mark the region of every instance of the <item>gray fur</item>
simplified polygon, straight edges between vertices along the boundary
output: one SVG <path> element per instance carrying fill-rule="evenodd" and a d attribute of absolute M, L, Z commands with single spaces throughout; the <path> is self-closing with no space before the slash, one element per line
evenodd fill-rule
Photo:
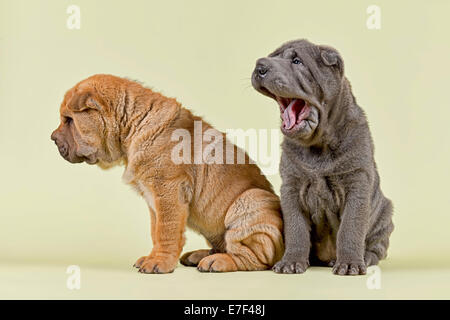
<path fill-rule="evenodd" d="M 367 266 L 377 264 L 379 260 L 386 257 L 390 234 L 393 230 L 391 201 L 384 196 L 379 186 L 379 177 L 374 159 L 374 148 L 365 113 L 357 104 L 351 90 L 350 83 L 344 75 L 344 65 L 340 54 L 332 47 L 315 45 L 305 40 L 297 40 L 286 43 L 266 58 L 259 59 L 252 77 L 252 84 L 256 90 L 274 99 L 295 98 L 305 100 L 311 109 L 305 120 L 297 119 L 295 126 L 289 130 L 282 124 L 282 131 L 285 136 L 282 146 L 280 173 L 282 178 L 281 195 L 281 205 L 283 214 L 286 251 L 282 259 L 272 269 L 279 273 L 303 273 L 310 264 L 333 266 L 333 273 L 341 275 L 365 274 Z"/>

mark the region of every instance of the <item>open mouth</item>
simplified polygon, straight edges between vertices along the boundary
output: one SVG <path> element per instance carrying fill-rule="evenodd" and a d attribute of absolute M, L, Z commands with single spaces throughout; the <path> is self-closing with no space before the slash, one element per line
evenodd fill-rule
<path fill-rule="evenodd" d="M 291 130 L 299 125 L 309 116 L 311 108 L 307 101 L 299 98 L 285 98 L 276 96 L 275 98 L 279 105 L 280 109 L 281 117 L 282 121 L 282 125 L 285 130 Z"/>

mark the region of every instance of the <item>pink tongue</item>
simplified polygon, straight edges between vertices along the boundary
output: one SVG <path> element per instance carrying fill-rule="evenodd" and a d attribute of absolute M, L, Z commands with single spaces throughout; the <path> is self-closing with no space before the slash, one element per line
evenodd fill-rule
<path fill-rule="evenodd" d="M 285 110 L 282 115 L 284 127 L 289 130 L 293 128 L 295 126 L 297 118 L 297 115 L 301 108 L 300 104 L 296 104 L 297 100 L 298 99 L 293 99 Z"/>

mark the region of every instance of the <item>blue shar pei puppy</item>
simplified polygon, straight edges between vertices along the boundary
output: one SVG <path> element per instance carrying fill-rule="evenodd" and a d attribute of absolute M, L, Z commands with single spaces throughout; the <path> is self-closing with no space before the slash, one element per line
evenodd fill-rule
<path fill-rule="evenodd" d="M 367 266 L 374 265 L 386 257 L 390 234 L 393 230 L 391 201 L 384 196 L 380 188 L 379 177 L 374 159 L 374 146 L 365 114 L 353 96 L 350 84 L 344 74 L 343 59 L 336 50 L 328 46 L 316 45 L 305 40 L 287 42 L 267 57 L 258 60 L 252 76 L 252 84 L 257 91 L 277 101 L 280 110 L 282 122 L 281 129 L 284 135 L 280 172 L 282 178 L 281 205 L 284 220 L 285 252 L 283 258 L 272 269 L 279 273 L 303 273 L 310 264 L 332 266 L 334 274 L 345 275 L 365 274 Z"/>

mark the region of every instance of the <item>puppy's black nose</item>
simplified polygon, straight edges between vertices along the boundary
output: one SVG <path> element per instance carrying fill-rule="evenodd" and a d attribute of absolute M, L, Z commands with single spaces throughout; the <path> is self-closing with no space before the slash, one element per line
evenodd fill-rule
<path fill-rule="evenodd" d="M 267 66 L 260 64 L 258 66 L 257 64 L 256 70 L 259 76 L 261 77 L 265 77 L 266 73 L 267 75 L 268 68 Z"/>

